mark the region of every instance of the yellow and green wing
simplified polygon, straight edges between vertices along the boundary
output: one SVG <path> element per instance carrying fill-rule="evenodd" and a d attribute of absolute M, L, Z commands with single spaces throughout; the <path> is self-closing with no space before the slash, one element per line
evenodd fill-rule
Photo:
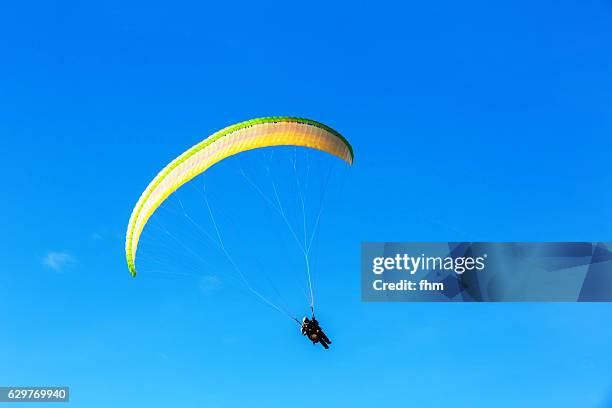
<path fill-rule="evenodd" d="M 129 271 L 136 277 L 135 259 L 140 236 L 149 218 L 163 202 L 168 197 L 181 186 L 223 159 L 244 151 L 271 146 L 300 146 L 312 148 L 334 155 L 351 165 L 353 161 L 353 150 L 348 141 L 336 131 L 321 123 L 303 118 L 278 116 L 254 119 L 236 124 L 222 129 L 186 151 L 166 166 L 150 183 L 140 197 L 130 217 L 126 237 L 126 255 Z"/>

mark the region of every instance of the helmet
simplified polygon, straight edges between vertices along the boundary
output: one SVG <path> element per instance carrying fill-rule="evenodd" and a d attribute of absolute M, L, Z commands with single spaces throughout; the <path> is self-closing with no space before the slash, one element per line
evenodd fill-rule
<path fill-rule="evenodd" d="M 303 317 L 302 322 L 305 323 L 310 320 L 306 317 Z"/>

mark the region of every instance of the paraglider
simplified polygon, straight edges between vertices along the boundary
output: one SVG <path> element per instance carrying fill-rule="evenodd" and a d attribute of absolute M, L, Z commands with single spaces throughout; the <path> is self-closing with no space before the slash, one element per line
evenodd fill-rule
<path fill-rule="evenodd" d="M 349 143 L 340 133 L 321 123 L 312 120 L 296 117 L 276 116 L 248 120 L 222 129 L 189 149 L 165 166 L 149 184 L 140 197 L 131 214 L 126 233 L 125 252 L 128 268 L 133 277 L 137 276 L 136 263 L 136 256 L 141 235 L 148 221 L 165 200 L 183 185 L 206 171 L 214 165 L 229 157 L 251 150 L 276 146 L 306 147 L 330 154 L 344 161 L 351 166 L 353 162 L 353 149 Z M 313 319 L 306 319 L 302 325 L 302 333 L 315 343 L 319 341 L 326 349 L 330 343 L 314 317 L 314 297 L 308 257 L 311 242 L 307 245 L 306 238 L 301 248 L 306 264 L 310 297 L 310 307 L 313 312 Z M 217 230 L 219 246 L 242 280 L 248 291 L 255 295 L 260 301 L 280 311 L 278 307 L 273 304 L 253 287 L 239 269 L 235 260 L 229 255 Z M 300 323 L 294 316 L 288 316 L 294 320 Z M 281 215 L 285 218 L 281 207 Z"/>
<path fill-rule="evenodd" d="M 329 349 L 329 345 L 331 342 L 321 328 L 319 324 L 313 314 L 312 319 L 308 319 L 308 317 L 303 317 L 301 327 L 301 331 L 302 335 L 306 336 L 313 344 L 320 343 L 325 349 Z"/>

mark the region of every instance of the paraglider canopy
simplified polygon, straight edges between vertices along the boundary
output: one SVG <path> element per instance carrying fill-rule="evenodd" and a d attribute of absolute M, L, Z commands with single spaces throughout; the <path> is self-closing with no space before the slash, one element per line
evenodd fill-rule
<path fill-rule="evenodd" d="M 278 116 L 253 119 L 227 127 L 215 133 L 189 149 L 167 165 L 150 183 L 140 197 L 132 212 L 127 229 L 125 249 L 128 267 L 132 276 L 136 276 L 135 258 L 141 233 L 153 213 L 174 191 L 215 164 L 230 156 L 250 150 L 272 146 L 298 146 L 316 149 L 340 158 L 350 165 L 353 161 L 353 149 L 347 140 L 335 130 L 321 123 L 308 119 L 293 117 Z"/>

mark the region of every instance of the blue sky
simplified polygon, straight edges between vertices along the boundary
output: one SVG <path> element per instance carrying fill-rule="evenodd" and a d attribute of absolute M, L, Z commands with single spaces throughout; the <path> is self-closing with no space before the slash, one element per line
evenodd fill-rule
<path fill-rule="evenodd" d="M 546 240 L 610 241 L 612 199 L 609 138 L 612 130 L 612 3 L 604 0 L 483 1 L 403 3 L 379 2 L 367 6 L 349 2 L 272 3 L 128 2 L 4 2 L 0 7 L 0 156 L 4 170 L 0 211 L 0 385 L 70 385 L 73 407 L 185 407 L 310 407 L 309 391 L 326 406 L 513 407 L 603 407 L 609 404 L 612 382 L 610 304 L 362 304 L 359 299 L 359 245 L 361 241 Z M 323 259 L 330 272 L 322 272 L 317 285 L 324 323 L 335 343 L 330 353 L 308 345 L 291 324 L 247 297 L 222 289 L 206 294 L 187 281 L 131 280 L 123 256 L 123 236 L 131 208 L 151 176 L 182 150 L 223 126 L 249 118 L 278 114 L 310 117 L 335 127 L 352 141 L 357 156 L 343 191 L 349 204 L 332 225 L 340 238 L 328 240 L 334 255 Z"/>

